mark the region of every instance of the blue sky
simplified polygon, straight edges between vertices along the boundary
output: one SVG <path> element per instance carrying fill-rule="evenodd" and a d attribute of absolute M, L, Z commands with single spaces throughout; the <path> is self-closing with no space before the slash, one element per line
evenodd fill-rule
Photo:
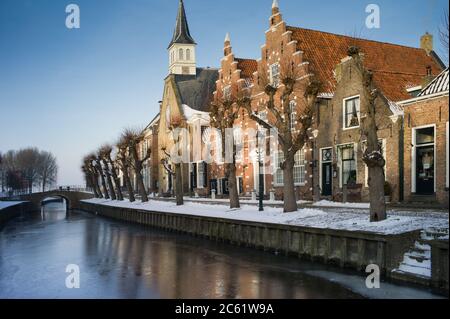
<path fill-rule="evenodd" d="M 59 184 L 70 185 L 83 183 L 79 168 L 82 156 L 105 142 L 114 142 L 122 128 L 132 126 L 143 127 L 157 114 L 162 93 L 163 81 L 168 72 L 166 48 L 171 39 L 179 0 L 0 0 L 0 151 L 32 146 L 51 151 L 57 156 L 60 169 Z M 281 10 L 286 21 L 290 25 L 349 35 L 357 34 L 370 39 L 418 47 L 420 35 L 427 31 L 434 34 L 436 52 L 442 54 L 437 31 L 448 4 L 446 0 L 376 1 L 345 0 L 331 1 L 279 0 Z M 234 51 L 238 57 L 258 58 L 268 24 L 272 0 L 232 0 L 222 1 L 200 0 L 184 0 L 192 35 L 198 44 L 197 61 L 199 66 L 219 67 L 225 33 L 230 32 Z M 381 12 L 381 29 L 365 29 L 366 7 L 370 2 L 379 5 Z M 66 15 L 65 8 L 70 3 L 78 4 L 81 12 L 81 28 L 69 30 L 65 26 Z"/>

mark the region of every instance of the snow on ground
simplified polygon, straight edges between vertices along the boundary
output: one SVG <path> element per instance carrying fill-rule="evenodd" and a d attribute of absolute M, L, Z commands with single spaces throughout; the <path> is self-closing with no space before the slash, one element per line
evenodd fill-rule
<path fill-rule="evenodd" d="M 303 208 L 291 213 L 283 213 L 283 209 L 278 207 L 265 207 L 264 212 L 259 212 L 257 207 L 248 205 L 244 205 L 239 209 L 231 209 L 225 205 L 215 205 L 191 202 L 187 202 L 182 206 L 177 206 L 174 202 L 151 200 L 147 203 L 143 203 L 139 201 L 132 203 L 128 201 L 114 201 L 102 199 L 91 199 L 84 202 L 118 207 L 131 208 L 142 210 L 181 214 L 231 219 L 256 222 L 281 224 L 326 229 L 334 229 L 356 231 L 362 231 L 387 234 L 396 234 L 416 230 L 430 228 L 448 228 L 448 218 L 441 218 L 410 216 L 389 216 L 387 220 L 376 223 L 369 223 L 369 214 L 355 213 L 344 213 L 333 211 L 327 211 L 326 208 L 321 209 L 313 208 Z"/>
<path fill-rule="evenodd" d="M 370 204 L 368 203 L 349 203 L 335 202 L 324 200 L 323 200 L 316 203 L 313 203 L 312 206 L 317 207 L 327 207 L 346 208 L 356 208 L 369 209 Z"/>
<path fill-rule="evenodd" d="M 13 206 L 23 203 L 22 201 L 0 201 L 0 210 Z"/>
<path fill-rule="evenodd" d="M 208 203 L 229 203 L 229 199 L 224 199 L 216 198 L 216 199 L 197 197 L 199 198 L 191 197 L 184 197 L 185 202 L 186 201 L 191 201 Z M 283 201 L 279 200 L 264 200 L 263 202 L 264 204 L 273 205 L 283 205 Z M 258 204 L 260 200 L 243 199 L 241 198 L 239 199 L 240 203 L 251 204 Z M 310 201 L 302 200 L 300 200 L 296 203 L 300 205 L 306 204 L 311 202 Z"/>

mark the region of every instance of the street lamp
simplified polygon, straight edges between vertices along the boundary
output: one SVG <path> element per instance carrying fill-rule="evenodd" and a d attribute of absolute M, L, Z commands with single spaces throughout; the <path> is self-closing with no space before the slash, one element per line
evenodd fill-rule
<path fill-rule="evenodd" d="M 264 187 L 264 179 L 262 158 L 262 154 L 259 143 L 260 134 L 260 130 L 258 130 L 256 139 L 257 145 L 257 159 L 258 163 L 259 181 L 259 211 L 264 211 L 263 205 Z"/>
<path fill-rule="evenodd" d="M 316 129 L 312 131 L 313 139 L 313 157 L 313 175 L 312 179 L 313 185 L 313 201 L 317 203 L 320 199 L 320 189 L 319 185 L 318 166 L 318 160 L 317 156 L 319 152 L 318 153 L 317 146 L 317 139 L 319 132 L 320 131 Z"/>

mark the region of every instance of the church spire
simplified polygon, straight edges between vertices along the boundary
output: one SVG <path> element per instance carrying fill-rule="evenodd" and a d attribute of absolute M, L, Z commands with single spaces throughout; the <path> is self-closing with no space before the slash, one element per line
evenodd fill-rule
<path fill-rule="evenodd" d="M 172 40 L 169 45 L 169 49 L 173 44 L 177 43 L 180 44 L 196 44 L 190 33 L 185 10 L 183 0 L 180 0 L 179 5 L 177 17 L 176 24 Z"/>

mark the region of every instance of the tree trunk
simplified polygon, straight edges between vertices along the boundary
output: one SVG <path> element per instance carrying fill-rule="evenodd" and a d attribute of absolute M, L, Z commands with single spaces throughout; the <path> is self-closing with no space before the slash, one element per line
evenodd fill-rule
<path fill-rule="evenodd" d="M 90 178 L 92 187 L 94 193 L 94 197 L 96 198 L 100 198 L 100 196 L 97 190 L 94 180 L 95 179 L 94 175 L 93 175 L 89 173 L 88 173 L 86 177 L 88 180 L 88 176 Z M 89 183 L 87 180 L 86 186 L 88 187 L 88 183 Z"/>
<path fill-rule="evenodd" d="M 370 208 L 370 222 L 376 222 L 384 220 L 387 218 L 386 213 L 386 209 L 384 189 L 384 185 L 385 179 L 383 167 L 376 166 L 368 168 L 369 172 L 369 186 Z"/>
<path fill-rule="evenodd" d="M 126 169 L 123 169 L 123 176 L 125 184 L 126 187 L 129 195 L 129 200 L 130 202 L 134 202 L 135 201 L 134 190 L 132 186 L 128 170 L 128 168 L 124 168 Z"/>
<path fill-rule="evenodd" d="M 111 172 L 114 183 L 116 187 L 117 198 L 119 201 L 123 201 L 123 196 L 120 185 L 120 181 L 117 175 L 116 169 L 113 162 L 111 158 L 108 159 L 111 167 Z"/>
<path fill-rule="evenodd" d="M 229 195 L 230 203 L 230 207 L 231 209 L 236 208 L 240 208 L 240 204 L 237 184 L 236 177 L 236 168 L 235 164 L 231 163 L 227 163 L 229 164 L 226 164 L 226 173 L 228 180 Z"/>
<path fill-rule="evenodd" d="M 184 204 L 183 193 L 183 189 L 182 180 L 183 182 L 182 175 L 182 167 L 181 163 L 177 163 L 179 164 L 175 164 L 175 184 L 176 202 L 177 206 L 185 205 Z"/>
<path fill-rule="evenodd" d="M 366 123 L 367 148 L 363 156 L 363 160 L 368 167 L 369 178 L 368 176 L 370 206 L 370 222 L 376 222 L 387 219 L 384 189 L 385 178 L 384 167 L 386 162 L 382 154 L 382 150 L 379 145 L 375 115 L 375 103 L 373 102 L 368 104 L 368 114 Z"/>
<path fill-rule="evenodd" d="M 292 212 L 296 212 L 298 209 L 295 192 L 294 178 L 293 174 L 294 162 L 294 156 L 289 156 L 286 151 L 287 156 L 282 168 L 283 168 L 283 172 L 284 184 L 283 188 L 284 198 L 284 213 Z"/>
<path fill-rule="evenodd" d="M 109 166 L 106 160 L 104 159 L 103 158 L 104 169 L 104 173 L 105 171 L 106 178 L 109 188 L 110 195 L 112 200 L 116 200 L 117 198 L 115 192 L 114 187 L 109 170 Z"/>
<path fill-rule="evenodd" d="M 97 193 L 98 198 L 103 198 L 103 193 L 101 191 L 98 181 L 98 176 L 96 172 L 94 166 L 93 169 L 93 174 L 91 174 L 93 189 L 94 187 L 94 194 Z"/>
<path fill-rule="evenodd" d="M 141 201 L 144 202 L 148 202 L 148 198 L 143 180 L 142 169 L 142 164 L 141 160 L 139 160 L 137 151 L 136 146 L 131 146 L 131 151 L 135 165 L 134 164 L 136 178 L 137 180 L 138 190 L 141 197 Z"/>
<path fill-rule="evenodd" d="M 110 199 L 110 198 L 106 184 L 106 183 L 102 167 L 100 161 L 96 161 L 96 168 L 101 178 L 102 187 L 103 187 L 104 198 L 106 199 Z"/>

